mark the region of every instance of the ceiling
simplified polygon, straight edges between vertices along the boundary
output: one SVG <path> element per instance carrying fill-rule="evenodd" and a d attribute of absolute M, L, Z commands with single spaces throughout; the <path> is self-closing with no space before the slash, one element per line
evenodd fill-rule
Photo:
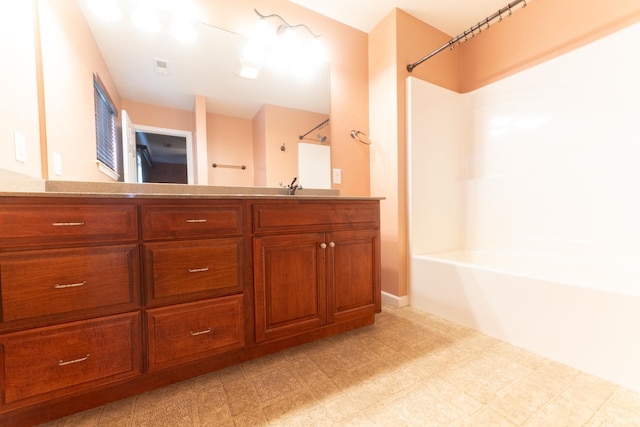
<path fill-rule="evenodd" d="M 300 5 L 340 22 L 368 33 L 395 8 L 399 8 L 415 17 L 453 37 L 479 22 L 508 4 L 510 0 L 459 0 L 455 1 L 433 0 L 289 0 Z"/>

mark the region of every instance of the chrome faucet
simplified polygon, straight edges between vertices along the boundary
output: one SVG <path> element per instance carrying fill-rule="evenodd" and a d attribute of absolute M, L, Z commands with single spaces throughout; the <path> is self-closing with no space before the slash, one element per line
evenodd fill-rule
<path fill-rule="evenodd" d="M 295 195 L 296 190 L 300 190 L 304 188 L 300 185 L 295 185 L 296 180 L 297 182 L 297 177 L 294 177 L 292 181 L 289 185 L 285 185 L 281 182 L 278 184 L 282 187 L 287 189 L 287 194 L 290 195 Z"/>

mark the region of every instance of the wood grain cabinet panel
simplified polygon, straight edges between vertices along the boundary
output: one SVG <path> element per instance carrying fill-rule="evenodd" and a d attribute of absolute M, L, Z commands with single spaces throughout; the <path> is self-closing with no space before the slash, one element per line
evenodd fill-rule
<path fill-rule="evenodd" d="M 136 376 L 141 373 L 140 328 L 140 313 L 130 313 L 91 320 L 83 321 L 7 334 L 0 338 L 3 359 L 4 405 L 9 408 L 16 407 L 80 390 Z"/>
<path fill-rule="evenodd" d="M 147 310 L 148 357 L 150 371 L 162 368 L 191 362 L 225 352 L 242 348 L 244 344 L 243 311 L 243 298 L 241 294 L 225 297 Z"/>
<path fill-rule="evenodd" d="M 99 247 L 0 253 L 0 283 L 2 300 L 1 304 L 2 322 L 10 322 L 31 318 L 47 320 L 47 316 L 79 313 L 85 316 L 92 310 L 100 308 L 123 311 L 137 308 L 139 289 L 139 279 L 138 245 L 133 245 L 97 246 Z"/>
<path fill-rule="evenodd" d="M 22 204 L 0 204 L 0 247 L 22 247 L 38 245 L 85 244 L 100 242 L 131 241 L 137 240 L 138 234 L 137 209 L 135 205 L 124 205 L 112 204 L 106 205 L 71 203 L 67 204 L 44 204 L 40 205 Z"/>
<path fill-rule="evenodd" d="M 144 244 L 144 248 L 147 277 L 147 284 L 148 304 L 154 304 L 206 298 L 242 292 L 243 286 L 243 270 L 242 266 L 243 252 L 242 237 L 237 238 L 182 241 Z"/>
<path fill-rule="evenodd" d="M 369 202 L 307 201 L 299 201 L 301 202 L 262 204 L 257 203 L 253 205 L 253 232 L 258 233 L 264 233 L 278 231 L 289 231 L 293 228 L 306 231 L 325 231 L 328 227 L 332 229 L 375 228 L 379 228 L 379 209 L 377 205 Z"/>
<path fill-rule="evenodd" d="M 381 305 L 380 280 L 380 247 L 378 231 L 369 229 L 349 231 L 341 231 L 330 233 L 327 238 L 329 242 L 328 253 L 330 266 L 328 280 L 329 315 L 332 322 L 341 322 L 372 314 L 379 310 Z"/>
<path fill-rule="evenodd" d="M 203 203 L 191 206 L 187 205 L 141 206 L 142 220 L 142 231 L 143 239 L 150 240 L 180 238 L 202 238 L 226 235 L 240 235 L 242 231 L 242 205 L 238 203 L 223 202 Z"/>
<path fill-rule="evenodd" d="M 334 324 L 373 318 L 381 308 L 380 273 L 379 203 L 375 202 L 345 202 L 333 201 L 329 203 L 315 201 L 302 203 L 257 203 L 253 205 L 254 233 L 253 243 L 254 270 L 255 330 L 257 342 L 295 336 Z M 303 232 L 310 228 L 318 232 Z"/>
<path fill-rule="evenodd" d="M 318 328 L 326 323 L 326 306 L 325 251 L 319 246 L 324 239 L 324 233 L 293 233 L 284 235 L 262 236 L 254 238 L 254 285 L 256 341 L 261 341 L 295 335 Z"/>

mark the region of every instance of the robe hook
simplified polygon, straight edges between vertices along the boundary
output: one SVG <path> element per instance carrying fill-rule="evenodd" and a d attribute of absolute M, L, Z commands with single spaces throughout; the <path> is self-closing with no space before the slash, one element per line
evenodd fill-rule
<path fill-rule="evenodd" d="M 508 13 L 509 11 L 508 17 L 511 17 L 512 13 L 511 6 L 509 3 L 508 8 Z"/>
<path fill-rule="evenodd" d="M 522 8 L 525 8 L 527 5 L 527 1 L 525 0 L 523 0 L 523 4 Z"/>

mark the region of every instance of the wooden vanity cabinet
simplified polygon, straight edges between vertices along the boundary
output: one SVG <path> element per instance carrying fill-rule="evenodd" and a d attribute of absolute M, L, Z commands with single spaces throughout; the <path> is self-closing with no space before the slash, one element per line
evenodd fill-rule
<path fill-rule="evenodd" d="M 253 222 L 255 329 L 258 342 L 295 336 L 328 326 L 360 319 L 369 319 L 372 323 L 374 314 L 380 310 L 380 262 L 379 205 L 377 201 L 330 201 L 286 201 L 288 202 L 256 203 L 252 206 Z"/>
<path fill-rule="evenodd" d="M 76 198 L 3 198 L 0 202 L 0 362 L 1 391 L 0 415 L 5 412 L 137 377 L 142 374 L 140 291 L 140 275 L 137 206 L 116 200 Z"/>
<path fill-rule="evenodd" d="M 373 323 L 380 308 L 380 259 L 379 200 L 366 199 L 318 199 L 267 197 L 129 197 L 41 196 L 0 196 L 0 425 L 31 425 L 87 409 L 317 339 Z"/>
<path fill-rule="evenodd" d="M 183 200 L 167 200 L 161 203 L 157 201 L 150 201 L 141 206 L 143 247 L 145 271 L 146 306 L 157 306 L 221 296 L 242 293 L 244 288 L 243 206 L 241 201 L 199 200 L 188 204 Z"/>
<path fill-rule="evenodd" d="M 244 228 L 243 217 L 244 203 L 239 200 L 187 200 L 144 201 L 141 207 L 142 242 L 145 270 L 145 318 L 148 370 L 152 372 L 209 359 L 219 354 L 240 350 L 245 346 L 244 299 L 245 263 Z"/>

